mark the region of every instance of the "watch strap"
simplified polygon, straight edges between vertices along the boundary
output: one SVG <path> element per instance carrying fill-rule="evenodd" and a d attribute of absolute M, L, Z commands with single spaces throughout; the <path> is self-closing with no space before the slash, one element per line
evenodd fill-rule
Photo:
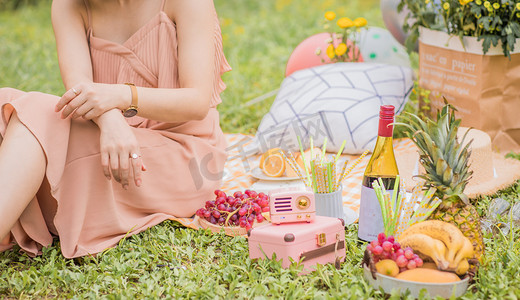
<path fill-rule="evenodd" d="M 131 83 L 126 83 L 124 84 L 130 86 L 131 90 L 132 99 L 131 101 L 131 105 L 123 112 L 127 112 L 129 110 L 135 110 L 137 113 L 138 105 L 138 93 L 135 84 Z M 134 114 L 135 116 L 135 113 Z"/>

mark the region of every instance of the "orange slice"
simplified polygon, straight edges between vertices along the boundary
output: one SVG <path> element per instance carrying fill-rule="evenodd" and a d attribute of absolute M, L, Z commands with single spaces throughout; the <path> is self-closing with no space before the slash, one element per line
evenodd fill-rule
<path fill-rule="evenodd" d="M 286 168 L 285 161 L 283 157 L 280 152 L 277 152 L 270 155 L 269 155 L 262 161 L 261 168 L 266 175 L 272 177 L 281 177 L 284 173 Z"/>
<path fill-rule="evenodd" d="M 263 169 L 264 160 L 270 155 L 277 153 L 280 153 L 281 149 L 279 148 L 274 148 L 270 149 L 266 152 L 260 157 L 260 161 L 259 165 L 260 169 Z"/>

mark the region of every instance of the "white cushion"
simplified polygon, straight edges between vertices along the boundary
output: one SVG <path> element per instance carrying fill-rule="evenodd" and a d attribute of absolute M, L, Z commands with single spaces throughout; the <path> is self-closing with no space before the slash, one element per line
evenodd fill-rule
<path fill-rule="evenodd" d="M 412 89 L 413 83 L 411 68 L 393 65 L 373 63 L 334 63 L 301 70 L 296 72 L 285 78 L 269 112 L 264 116 L 259 126 L 255 137 L 249 147 L 261 152 L 271 148 L 278 147 L 293 151 L 298 149 L 297 135 L 301 137 L 307 148 L 309 144 L 309 137 L 313 137 L 315 146 L 321 147 L 325 136 L 328 136 L 327 152 L 338 152 L 343 140 L 347 141 L 344 152 L 350 154 L 360 154 L 366 149 L 373 150 L 377 136 L 380 105 L 394 105 L 397 113 L 401 112 Z"/>

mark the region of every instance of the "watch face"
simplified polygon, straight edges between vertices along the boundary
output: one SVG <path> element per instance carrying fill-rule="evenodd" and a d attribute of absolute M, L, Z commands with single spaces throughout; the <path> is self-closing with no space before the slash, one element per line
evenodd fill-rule
<path fill-rule="evenodd" d="M 130 108 L 128 109 L 123 112 L 123 116 L 127 118 L 135 116 L 137 114 L 137 110 L 134 108 Z"/>

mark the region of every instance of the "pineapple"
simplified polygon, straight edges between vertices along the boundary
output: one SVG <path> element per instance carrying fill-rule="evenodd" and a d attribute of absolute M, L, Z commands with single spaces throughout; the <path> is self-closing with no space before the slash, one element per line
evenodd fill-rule
<path fill-rule="evenodd" d="M 399 118 L 407 124 L 400 123 L 408 128 L 406 135 L 411 138 L 419 149 L 420 160 L 427 174 L 419 176 L 432 186 L 437 188 L 436 195 L 442 202 L 431 218 L 455 224 L 472 243 L 474 247 L 476 258 L 480 259 L 484 251 L 484 246 L 480 223 L 480 218 L 474 206 L 470 204 L 468 197 L 464 194 L 464 190 L 472 174 L 469 170 L 469 163 L 471 141 L 464 146 L 465 134 L 461 141 L 457 141 L 457 133 L 461 120 L 455 118 L 455 109 L 447 103 L 437 114 L 437 121 L 428 118 L 424 121 L 415 115 L 406 113 Z"/>

